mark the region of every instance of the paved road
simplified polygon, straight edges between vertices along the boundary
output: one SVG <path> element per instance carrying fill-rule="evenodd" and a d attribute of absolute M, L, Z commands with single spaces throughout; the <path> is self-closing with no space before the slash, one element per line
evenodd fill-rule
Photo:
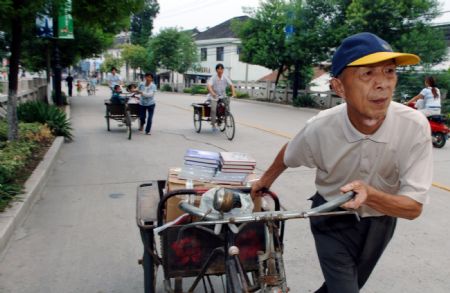
<path fill-rule="evenodd" d="M 144 135 L 135 130 L 131 142 L 126 139 L 125 130 L 113 123 L 111 132 L 106 132 L 103 101 L 108 93 L 104 87 L 95 97 L 80 96 L 72 98 L 72 112 L 75 141 L 64 145 L 54 172 L 38 202 L 25 222 L 15 233 L 7 248 L 0 256 L 0 293 L 117 292 L 143 292 L 142 268 L 136 264 L 142 253 L 142 247 L 135 221 L 135 191 L 138 184 L 153 179 L 164 179 L 168 168 L 182 164 L 184 151 L 189 147 L 205 149 L 249 152 L 257 158 L 258 173 L 266 169 L 282 145 L 292 137 L 316 111 L 296 109 L 289 107 L 237 101 L 232 101 L 232 110 L 238 122 L 236 137 L 231 143 L 224 135 L 206 130 L 199 134 L 194 132 L 190 104 L 204 98 L 178 94 L 158 93 L 152 136 Z M 367 293 L 384 292 L 431 292 L 442 293 L 450 291 L 450 242 L 448 209 L 450 209 L 449 192 L 438 188 L 431 188 L 432 201 L 426 207 L 422 217 L 414 221 L 400 220 L 395 237 L 363 291 Z M 307 221 L 288 222 L 285 258 L 291 292 L 313 292 L 322 281 Z M 309 204 L 305 199 L 314 192 L 313 171 L 305 168 L 299 168 L 286 171 L 272 188 L 281 196 L 284 206 L 294 209 L 306 208 Z M 450 187 L 450 144 L 440 150 L 435 149 L 435 182 Z"/>

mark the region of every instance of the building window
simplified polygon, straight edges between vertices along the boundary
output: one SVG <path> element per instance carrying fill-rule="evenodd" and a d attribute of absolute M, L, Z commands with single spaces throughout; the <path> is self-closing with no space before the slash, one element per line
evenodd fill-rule
<path fill-rule="evenodd" d="M 200 53 L 201 57 L 201 61 L 207 61 L 207 48 L 201 48 L 201 55 Z"/>
<path fill-rule="evenodd" d="M 217 47 L 216 50 L 216 60 L 219 61 L 223 61 L 224 59 L 224 47 Z"/>

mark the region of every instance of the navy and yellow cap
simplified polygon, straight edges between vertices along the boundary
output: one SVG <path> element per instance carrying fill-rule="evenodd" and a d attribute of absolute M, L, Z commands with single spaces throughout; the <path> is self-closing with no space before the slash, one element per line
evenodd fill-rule
<path fill-rule="evenodd" d="M 420 62 L 420 59 L 417 55 L 405 53 L 394 52 L 388 43 L 374 34 L 365 32 L 350 36 L 343 40 L 341 45 L 333 55 L 332 62 L 331 72 L 334 77 L 338 76 L 347 66 L 355 66 L 368 65 L 392 59 L 395 59 L 396 64 L 400 66 L 405 65 L 414 65 Z"/>

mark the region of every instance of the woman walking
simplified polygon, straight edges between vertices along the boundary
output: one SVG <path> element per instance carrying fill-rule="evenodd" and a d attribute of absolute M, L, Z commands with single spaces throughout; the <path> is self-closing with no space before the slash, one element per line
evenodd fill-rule
<path fill-rule="evenodd" d="M 153 82 L 154 78 L 152 73 L 146 73 L 144 78 L 144 82 L 140 83 L 139 87 L 137 92 L 141 95 L 139 103 L 140 103 L 140 126 L 139 130 L 142 131 L 145 124 L 145 133 L 150 136 L 151 132 L 152 122 L 155 106 L 154 94 L 157 90 L 156 86 Z M 147 123 L 145 123 L 147 119 Z"/>

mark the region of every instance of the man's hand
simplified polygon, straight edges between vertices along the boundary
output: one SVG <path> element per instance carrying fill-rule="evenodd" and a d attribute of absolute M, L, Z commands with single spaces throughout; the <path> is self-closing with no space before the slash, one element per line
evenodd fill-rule
<path fill-rule="evenodd" d="M 340 188 L 341 192 L 345 193 L 350 191 L 354 191 L 356 194 L 354 198 L 346 203 L 342 205 L 342 208 L 349 209 L 357 209 L 363 204 L 367 201 L 368 197 L 369 196 L 371 187 L 364 182 L 360 180 L 356 180 L 347 184 Z"/>
<path fill-rule="evenodd" d="M 260 180 L 258 180 L 253 183 L 251 190 L 251 196 L 253 200 L 258 197 L 262 197 L 264 193 L 264 192 L 268 190 L 270 186 L 262 181 Z"/>

